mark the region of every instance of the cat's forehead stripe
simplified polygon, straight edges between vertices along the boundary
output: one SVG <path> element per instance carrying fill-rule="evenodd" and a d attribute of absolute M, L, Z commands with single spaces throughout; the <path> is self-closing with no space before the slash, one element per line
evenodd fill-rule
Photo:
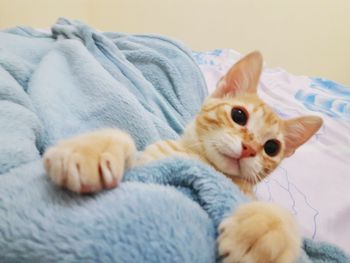
<path fill-rule="evenodd" d="M 214 103 L 207 106 L 203 108 L 203 111 L 208 112 L 215 110 L 220 107 L 224 107 L 226 106 L 231 108 L 230 104 L 227 102 L 222 102 L 220 103 Z"/>
<path fill-rule="evenodd" d="M 255 105 L 255 107 L 253 111 L 254 112 L 258 111 L 259 110 L 264 107 L 264 104 L 262 103 L 257 104 L 259 105 Z"/>
<path fill-rule="evenodd" d="M 266 112 L 265 110 L 265 116 L 264 114 L 265 120 L 265 122 L 268 124 L 272 124 L 276 122 L 276 118 L 275 114 L 271 111 L 267 110 Z"/>
<path fill-rule="evenodd" d="M 231 110 L 226 108 L 226 109 L 219 111 L 218 114 L 219 119 L 221 120 L 223 124 L 231 126 L 233 125 L 232 120 L 230 115 Z"/>

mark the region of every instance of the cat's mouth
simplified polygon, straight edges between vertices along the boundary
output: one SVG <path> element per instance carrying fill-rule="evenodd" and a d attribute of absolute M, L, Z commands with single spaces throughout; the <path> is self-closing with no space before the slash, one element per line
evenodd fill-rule
<path fill-rule="evenodd" d="M 214 144 L 213 145 L 213 146 L 216 152 L 227 161 L 233 165 L 237 166 L 240 171 L 239 162 L 239 158 L 236 157 L 231 154 L 226 153 L 220 149 L 221 148 Z"/>
<path fill-rule="evenodd" d="M 239 161 L 240 159 L 229 155 L 224 153 L 222 153 L 220 152 L 221 155 L 227 159 L 233 162 L 236 162 L 239 166 Z"/>
<path fill-rule="evenodd" d="M 237 173 L 233 174 L 230 174 L 231 177 L 251 184 L 254 182 L 242 174 L 242 172 L 240 160 L 241 160 L 240 158 L 236 158 L 226 154 L 220 153 L 230 164 L 237 167 Z"/>
<path fill-rule="evenodd" d="M 239 182 L 244 183 L 249 185 L 257 183 L 252 179 L 251 179 L 243 174 L 242 168 L 241 165 L 241 159 L 223 152 L 218 149 L 216 149 L 218 154 L 228 163 L 230 167 L 234 168 L 233 170 L 236 172 L 232 173 L 231 173 L 227 171 L 222 171 L 237 183 Z"/>
<path fill-rule="evenodd" d="M 225 153 L 219 152 L 220 155 L 231 164 L 235 166 L 237 166 L 239 173 L 238 171 L 239 175 L 241 170 L 240 167 L 240 159 L 232 156 Z"/>

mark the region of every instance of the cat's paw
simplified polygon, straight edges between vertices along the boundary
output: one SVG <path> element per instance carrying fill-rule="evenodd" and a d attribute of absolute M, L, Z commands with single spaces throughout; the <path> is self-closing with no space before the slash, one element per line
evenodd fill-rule
<path fill-rule="evenodd" d="M 107 189 L 116 187 L 122 178 L 124 171 L 133 155 L 136 150 L 133 141 L 130 136 L 125 133 L 118 130 L 103 130 L 83 135 L 70 139 L 59 142 L 56 146 L 52 147 L 44 154 L 43 158 L 44 166 L 49 177 L 58 185 L 78 193 L 94 193 L 104 188 Z"/>
<path fill-rule="evenodd" d="M 219 254 L 223 259 L 223 263 L 289 263 L 296 262 L 300 252 L 301 240 L 297 226 L 291 214 L 282 208 L 270 203 L 260 202 L 254 202 L 243 205 L 233 215 L 223 221 L 219 227 L 220 235 L 218 241 L 218 248 Z"/>

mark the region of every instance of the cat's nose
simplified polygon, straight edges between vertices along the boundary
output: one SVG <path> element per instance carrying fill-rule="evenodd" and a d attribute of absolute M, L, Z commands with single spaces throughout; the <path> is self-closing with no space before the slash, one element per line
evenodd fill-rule
<path fill-rule="evenodd" d="M 242 150 L 240 158 L 242 158 L 255 157 L 256 155 L 256 150 L 254 150 L 254 148 L 248 144 L 242 143 Z"/>

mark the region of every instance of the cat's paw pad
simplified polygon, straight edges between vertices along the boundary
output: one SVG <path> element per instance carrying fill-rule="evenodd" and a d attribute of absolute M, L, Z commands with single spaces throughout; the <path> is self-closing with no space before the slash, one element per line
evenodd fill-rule
<path fill-rule="evenodd" d="M 285 210 L 273 204 L 261 202 L 252 202 L 241 207 L 231 216 L 223 221 L 219 228 L 220 233 L 218 241 L 218 246 L 219 254 L 223 259 L 223 263 L 263 263 L 267 262 L 276 263 L 291 263 L 296 261 L 300 252 L 300 238 L 297 226 L 292 216 Z"/>
<path fill-rule="evenodd" d="M 123 176 L 127 156 L 130 155 L 133 149 L 133 144 L 131 139 L 125 135 L 115 135 L 115 131 L 112 136 L 107 133 L 85 135 L 72 139 L 64 141 L 51 148 L 44 154 L 43 158 L 44 166 L 49 177 L 58 185 L 78 193 L 93 193 L 103 189 L 108 189 L 116 187 L 121 180 Z"/>

